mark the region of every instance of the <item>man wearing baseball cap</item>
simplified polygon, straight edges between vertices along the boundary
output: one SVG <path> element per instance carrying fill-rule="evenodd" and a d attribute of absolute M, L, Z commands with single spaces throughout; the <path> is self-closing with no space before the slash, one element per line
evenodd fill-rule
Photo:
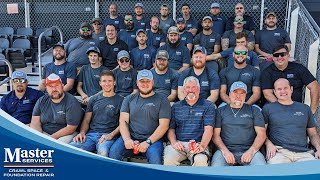
<path fill-rule="evenodd" d="M 129 53 L 125 50 L 122 50 L 118 53 L 117 57 L 117 61 L 119 66 L 120 67 L 113 70 L 116 79 L 116 83 L 115 92 L 120 95 L 124 97 L 129 96 L 127 95 L 138 93 L 138 88 L 136 82 L 137 74 L 137 70 L 133 68 L 132 67 L 130 61 L 131 61 Z"/>
<path fill-rule="evenodd" d="M 221 35 L 223 34 L 225 30 L 226 20 L 222 15 L 221 17 L 221 5 L 219 3 L 215 2 L 211 4 L 210 15 L 212 19 L 213 23 L 212 30 L 213 31 Z"/>
<path fill-rule="evenodd" d="M 148 18 L 143 15 L 144 13 L 144 7 L 142 3 L 139 2 L 135 4 L 134 10 L 135 14 L 134 23 L 134 29 L 143 29 L 145 30 L 150 29 L 150 22 Z"/>
<path fill-rule="evenodd" d="M 151 69 L 154 79 L 154 91 L 157 93 L 162 94 L 166 97 L 167 97 L 170 102 L 170 103 L 176 101 L 177 97 L 177 91 L 179 74 L 174 70 L 170 68 L 169 67 L 169 55 L 167 51 L 165 50 L 159 50 L 157 53 L 155 61 L 155 65 L 154 69 Z"/>
<path fill-rule="evenodd" d="M 211 16 L 206 16 L 202 19 L 202 23 L 201 24 L 204 30 L 197 35 L 196 35 L 193 42 L 194 46 L 203 46 L 207 51 L 207 55 L 206 59 L 207 63 L 207 67 L 209 67 L 209 69 L 212 69 L 218 72 L 219 71 L 219 67 L 217 63 L 211 56 L 220 52 L 221 48 L 221 46 L 220 42 L 221 38 L 220 34 L 217 33 L 212 30 L 213 22 Z"/>
<path fill-rule="evenodd" d="M 147 40 L 148 38 L 145 30 L 141 29 L 138 29 L 136 33 L 136 40 L 138 43 L 138 47 L 134 48 L 130 53 L 131 58 L 133 67 L 134 68 L 139 71 L 140 70 L 153 68 L 153 65 L 156 53 L 156 48 L 155 50 L 152 46 L 148 46 L 147 44 Z"/>
<path fill-rule="evenodd" d="M 170 27 L 175 25 L 175 22 L 171 16 L 170 18 L 170 9 L 168 4 L 162 4 L 160 8 L 160 24 L 159 28 L 165 33 L 167 33 L 167 32 Z"/>
<path fill-rule="evenodd" d="M 74 87 L 75 80 L 77 76 L 77 71 L 76 67 L 73 63 L 66 60 L 66 52 L 64 47 L 66 47 L 60 42 L 53 46 L 53 54 L 54 62 L 49 63 L 45 65 L 42 72 L 41 79 L 38 89 L 42 91 L 46 91 L 45 80 L 50 74 L 54 73 L 58 75 L 61 79 L 64 85 L 64 91 L 68 92 L 72 94 L 76 91 Z"/>
<path fill-rule="evenodd" d="M 102 19 L 100 18 L 93 18 L 91 22 L 91 24 L 93 28 L 92 37 L 95 39 L 99 39 L 97 40 L 101 41 L 105 39 L 105 31 L 102 29 L 104 29 L 102 25 Z"/>
<path fill-rule="evenodd" d="M 230 89 L 229 96 L 231 100 L 231 103 L 217 109 L 216 120 L 213 137 L 213 141 L 218 150 L 213 154 L 211 166 L 222 166 L 245 165 L 262 165 L 267 164 L 263 155 L 259 150 L 266 139 L 266 134 L 265 123 L 261 111 L 256 107 L 245 103 L 247 88 L 246 84 L 240 81 L 238 81 L 233 83 Z"/>
<path fill-rule="evenodd" d="M 181 44 L 179 38 L 180 38 L 179 33 L 179 29 L 175 26 L 173 26 L 168 29 L 167 39 L 167 43 L 159 48 L 158 51 L 161 50 L 165 50 L 168 52 L 169 56 L 169 67 L 175 70 L 179 73 L 186 69 L 190 66 L 190 54 L 189 49 Z"/>
<path fill-rule="evenodd" d="M 38 100 L 35 106 L 32 114 L 32 118 L 31 122 L 30 127 L 38 131 L 50 136 L 55 139 L 56 139 L 65 143 L 70 143 L 76 134 L 76 130 L 81 121 L 83 113 L 81 106 L 77 99 L 72 95 L 66 92 L 64 92 L 63 88 L 64 86 L 59 76 L 53 73 L 45 79 L 47 93 Z"/>
<path fill-rule="evenodd" d="M 188 31 L 186 31 L 186 22 L 184 18 L 182 17 L 178 17 L 176 20 L 176 26 L 179 30 L 180 39 L 180 43 L 185 46 L 190 50 L 188 51 L 191 51 L 193 47 L 193 37 L 192 33 L 191 33 Z"/>
<path fill-rule="evenodd" d="M 197 77 L 200 83 L 200 97 L 208 100 L 212 102 L 213 103 L 215 103 L 219 96 L 220 80 L 217 72 L 207 67 L 206 66 L 206 56 L 207 52 L 205 48 L 201 46 L 198 46 L 194 48 L 192 58 L 192 64 L 193 66 L 183 71 L 180 75 L 178 83 L 178 98 L 181 100 L 185 99 L 186 95 L 183 90 L 183 83 L 185 78 L 191 76 Z"/>
<path fill-rule="evenodd" d="M 89 62 L 88 58 L 85 53 L 88 48 L 92 46 L 97 46 L 99 42 L 99 40 L 92 37 L 93 30 L 94 30 L 91 24 L 86 22 L 83 22 L 80 26 L 80 27 L 79 31 L 80 37 L 69 39 L 65 45 L 65 49 L 67 57 L 69 62 L 73 62 L 78 69 L 79 69 L 84 65 L 89 64 Z"/>
<path fill-rule="evenodd" d="M 86 53 L 89 59 L 90 63 L 90 64 L 82 66 L 79 73 L 78 78 L 77 91 L 81 97 L 82 99 L 84 104 L 87 104 L 91 96 L 92 96 L 101 91 L 101 86 L 99 85 L 100 75 L 102 71 L 107 70 L 109 69 L 102 65 L 100 51 L 96 46 L 91 46 L 93 47 L 89 47 Z"/>
<path fill-rule="evenodd" d="M 28 86 L 27 74 L 25 72 L 21 71 L 14 71 L 12 74 L 10 82 L 11 83 L 13 87 L 13 91 L 12 91 L 5 95 L 1 98 L 0 108 L 19 121 L 27 125 L 31 122 L 32 112 L 35 105 L 37 101 L 40 97 L 44 95 L 43 92 L 33 89 L 29 87 Z"/>
<path fill-rule="evenodd" d="M 153 91 L 153 86 L 154 84 L 152 71 L 148 70 L 141 70 L 137 76 L 137 85 L 140 93 L 130 95 L 124 98 L 120 112 L 120 129 L 121 137 L 111 146 L 109 157 L 114 159 L 121 160 L 126 157 L 130 157 L 134 156 L 133 151 L 134 147 L 135 151 L 147 157 L 149 164 L 162 164 L 163 150 L 163 143 L 162 138 L 168 130 L 171 116 L 171 108 L 168 99 Z"/>

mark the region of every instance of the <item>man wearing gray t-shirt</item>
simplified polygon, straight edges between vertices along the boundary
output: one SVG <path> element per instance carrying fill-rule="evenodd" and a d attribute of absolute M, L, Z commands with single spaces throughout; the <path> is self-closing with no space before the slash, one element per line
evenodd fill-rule
<path fill-rule="evenodd" d="M 53 73 L 47 77 L 45 82 L 46 86 L 47 94 L 39 98 L 33 110 L 32 118 L 31 122 L 30 127 L 38 131 L 50 136 L 55 139 L 67 143 L 71 142 L 73 137 L 76 135 L 76 130 L 81 120 L 83 114 L 81 106 L 77 99 L 69 93 L 63 91 L 64 86 L 59 76 Z"/>
<path fill-rule="evenodd" d="M 110 71 L 106 70 L 100 74 L 100 79 L 99 83 L 103 91 L 91 97 L 87 106 L 86 112 L 82 122 L 80 132 L 73 140 L 70 144 L 81 149 L 92 152 L 97 150 L 97 154 L 104 156 L 108 156 L 110 148 L 115 141 L 119 135 L 119 118 L 121 105 L 123 100 L 122 96 L 115 94 L 114 90 L 115 82 L 115 78 L 114 74 Z"/>
<path fill-rule="evenodd" d="M 262 114 L 257 107 L 245 104 L 245 99 L 247 91 L 247 86 L 241 80 L 233 83 L 230 89 L 229 97 L 231 101 L 228 105 L 218 108 L 216 114 L 216 119 L 213 140 L 218 149 L 214 154 L 212 160 L 212 166 L 231 166 L 236 164 L 245 165 L 262 165 L 266 163 L 264 157 L 260 151 L 259 151 L 266 138 L 266 130 Z"/>
<path fill-rule="evenodd" d="M 314 119 L 310 107 L 302 103 L 293 101 L 291 97 L 293 92 L 293 88 L 288 80 L 283 78 L 277 79 L 274 84 L 274 93 L 278 100 L 275 102 L 268 104 L 263 107 L 263 113 L 266 125 L 267 125 L 268 137 L 265 143 L 266 147 L 266 157 L 269 164 L 287 163 L 304 161 L 318 159 L 320 158 L 320 139 L 317 133 Z M 308 137 L 315 150 L 315 152 L 308 147 Z"/>
<path fill-rule="evenodd" d="M 130 95 L 125 98 L 122 105 L 119 119 L 121 136 L 112 146 L 110 150 L 109 157 L 118 160 L 122 160 L 126 157 L 131 157 L 138 153 L 146 156 L 150 164 L 162 164 L 163 148 L 163 143 L 162 138 L 168 130 L 171 117 L 171 108 L 168 99 L 161 95 L 154 92 L 152 88 L 154 83 L 152 74 L 150 70 L 141 70 L 137 76 L 137 83 L 140 93 Z"/>

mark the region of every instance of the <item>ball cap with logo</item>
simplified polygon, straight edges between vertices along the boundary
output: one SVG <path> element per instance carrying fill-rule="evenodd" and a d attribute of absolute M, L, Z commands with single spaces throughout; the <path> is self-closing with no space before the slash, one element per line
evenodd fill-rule
<path fill-rule="evenodd" d="M 215 2 L 211 4 L 211 8 L 220 8 L 220 4 L 216 2 Z"/>
<path fill-rule="evenodd" d="M 236 81 L 238 82 L 235 82 L 231 85 L 230 92 L 232 92 L 238 89 L 242 89 L 243 90 L 247 93 L 247 85 L 241 81 Z"/>
<path fill-rule="evenodd" d="M 11 79 L 27 79 L 27 74 L 25 72 L 21 71 L 14 71 L 12 74 Z"/>
<path fill-rule="evenodd" d="M 179 29 L 175 26 L 171 26 L 168 30 L 168 34 L 175 33 L 175 34 L 179 34 Z"/>
<path fill-rule="evenodd" d="M 149 70 L 144 69 L 144 70 L 139 71 L 137 76 L 137 80 L 139 81 L 143 79 L 153 80 L 153 75 L 151 71 Z"/>
<path fill-rule="evenodd" d="M 117 55 L 117 59 L 119 60 L 125 57 L 126 58 L 130 59 L 130 57 L 129 53 L 125 50 L 121 50 Z"/>
<path fill-rule="evenodd" d="M 88 56 L 90 52 L 93 52 L 98 53 L 99 57 L 100 56 L 100 52 L 99 48 L 96 47 L 96 46 L 92 46 L 88 48 L 86 52 L 86 53 Z"/>
<path fill-rule="evenodd" d="M 168 60 L 169 59 L 169 55 L 167 51 L 165 50 L 159 50 L 156 55 L 156 59 L 164 59 Z"/>
<path fill-rule="evenodd" d="M 135 8 L 138 7 L 144 8 L 143 4 L 139 2 L 135 4 Z"/>
<path fill-rule="evenodd" d="M 197 52 L 202 52 L 203 54 L 207 54 L 207 52 L 205 48 L 201 46 L 198 46 L 194 48 L 193 53 L 194 54 Z"/>
<path fill-rule="evenodd" d="M 61 83 L 62 84 L 61 78 L 57 75 L 54 73 L 50 74 L 46 79 L 46 86 L 47 86 L 53 83 Z"/>

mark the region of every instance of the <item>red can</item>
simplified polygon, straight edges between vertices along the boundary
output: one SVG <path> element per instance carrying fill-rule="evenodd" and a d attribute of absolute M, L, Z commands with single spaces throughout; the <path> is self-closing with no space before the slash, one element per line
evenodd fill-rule
<path fill-rule="evenodd" d="M 139 144 L 139 141 L 134 141 L 133 154 L 139 154 L 139 152 L 137 148 Z"/>
<path fill-rule="evenodd" d="M 194 151 L 195 149 L 196 141 L 194 140 L 190 140 L 189 143 L 189 147 L 190 151 Z"/>

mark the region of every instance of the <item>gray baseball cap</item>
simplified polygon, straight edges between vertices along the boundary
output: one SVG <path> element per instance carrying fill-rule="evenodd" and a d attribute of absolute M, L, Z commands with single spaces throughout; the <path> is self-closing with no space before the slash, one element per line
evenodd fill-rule
<path fill-rule="evenodd" d="M 11 79 L 27 79 L 27 74 L 25 72 L 21 71 L 14 71 L 12 74 Z"/>
<path fill-rule="evenodd" d="M 201 46 L 196 46 L 193 51 L 193 55 L 194 54 L 199 51 L 203 53 L 203 54 L 207 54 L 207 52 L 205 48 Z"/>
<path fill-rule="evenodd" d="M 232 92 L 238 89 L 242 89 L 243 90 L 247 93 L 247 85 L 241 81 L 237 81 L 235 82 L 231 85 L 230 92 Z"/>
<path fill-rule="evenodd" d="M 144 70 L 139 71 L 137 75 L 137 80 L 139 81 L 143 79 L 146 79 L 153 80 L 153 75 L 151 71 L 149 70 L 144 69 Z"/>
<path fill-rule="evenodd" d="M 136 31 L 136 35 L 137 37 L 139 33 L 142 32 L 146 35 L 147 35 L 145 30 L 144 29 L 140 29 Z"/>
<path fill-rule="evenodd" d="M 159 50 L 156 55 L 156 59 L 164 59 L 168 60 L 169 59 L 169 55 L 167 51 L 165 50 Z"/>
<path fill-rule="evenodd" d="M 135 8 L 138 7 L 144 8 L 143 4 L 139 2 L 135 4 Z"/>
<path fill-rule="evenodd" d="M 129 53 L 125 50 L 121 50 L 119 53 L 118 51 L 117 58 L 119 60 L 125 57 L 129 59 L 130 59 L 130 57 Z"/>
<path fill-rule="evenodd" d="M 216 8 L 220 8 L 221 7 L 219 3 L 215 2 L 211 4 L 211 8 L 218 7 Z"/>

